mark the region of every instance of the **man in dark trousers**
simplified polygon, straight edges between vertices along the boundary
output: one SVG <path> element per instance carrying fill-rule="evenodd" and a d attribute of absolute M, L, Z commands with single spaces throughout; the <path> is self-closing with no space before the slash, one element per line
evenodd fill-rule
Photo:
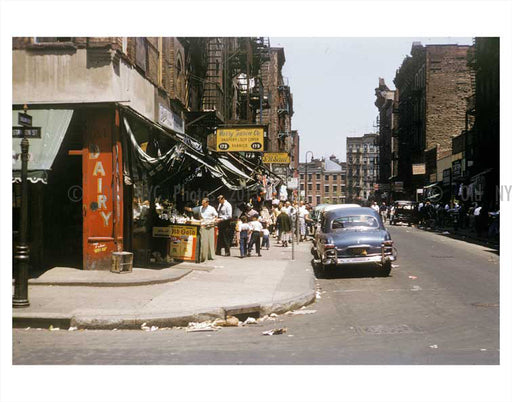
<path fill-rule="evenodd" d="M 219 195 L 218 198 L 219 203 L 217 209 L 218 217 L 217 221 L 218 227 L 218 235 L 216 251 L 216 255 L 221 255 L 222 248 L 225 248 L 225 256 L 230 256 L 230 249 L 233 237 L 233 233 L 231 225 L 232 217 L 232 207 L 230 203 L 225 199 L 223 195 Z"/>

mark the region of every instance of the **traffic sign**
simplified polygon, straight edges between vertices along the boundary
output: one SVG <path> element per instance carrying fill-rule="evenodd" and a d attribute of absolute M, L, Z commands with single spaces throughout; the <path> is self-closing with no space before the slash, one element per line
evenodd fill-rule
<path fill-rule="evenodd" d="M 12 130 L 12 138 L 21 138 L 36 139 L 40 139 L 41 137 L 41 127 L 13 127 Z"/>

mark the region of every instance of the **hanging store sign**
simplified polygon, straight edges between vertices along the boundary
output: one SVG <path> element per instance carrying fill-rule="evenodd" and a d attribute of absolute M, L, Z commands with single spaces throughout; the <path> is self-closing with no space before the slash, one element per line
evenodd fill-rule
<path fill-rule="evenodd" d="M 232 127 L 230 128 L 220 128 L 216 130 L 217 144 L 216 150 L 220 152 L 259 152 L 263 151 L 264 133 L 264 127 Z"/>
<path fill-rule="evenodd" d="M 159 118 L 158 120 L 161 125 L 181 134 L 185 134 L 185 127 L 184 120 L 177 114 L 172 111 L 161 104 L 159 104 Z"/>
<path fill-rule="evenodd" d="M 425 163 L 420 163 L 422 164 L 414 164 L 412 165 L 412 169 L 413 175 L 422 175 L 426 174 L 426 168 Z"/>
<path fill-rule="evenodd" d="M 458 160 L 453 162 L 452 161 L 453 178 L 459 178 L 461 175 L 462 177 L 462 160 Z"/>
<path fill-rule="evenodd" d="M 263 163 L 272 164 L 289 164 L 291 160 L 289 155 L 287 154 L 289 153 L 264 153 L 264 154 L 262 159 Z"/>

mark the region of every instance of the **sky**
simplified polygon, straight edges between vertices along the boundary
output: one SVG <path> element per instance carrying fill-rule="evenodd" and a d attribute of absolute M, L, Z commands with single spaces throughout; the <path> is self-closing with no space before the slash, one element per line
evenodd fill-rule
<path fill-rule="evenodd" d="M 379 76 L 383 78 L 390 89 L 394 89 L 393 79 L 404 58 L 409 55 L 413 41 L 419 41 L 423 44 L 451 44 L 468 45 L 472 44 L 472 37 L 427 37 L 367 38 L 345 37 L 270 37 L 270 46 L 284 48 L 286 61 L 283 67 L 283 76 L 288 79 L 293 98 L 294 114 L 292 118 L 292 129 L 298 130 L 300 137 L 300 161 L 304 163 L 306 151 L 311 151 L 315 158 L 328 157 L 334 153 L 341 161 L 346 161 L 346 136 L 361 136 L 366 133 L 377 132 L 376 121 L 378 110 L 375 105 L 375 89 L 378 85 Z"/>

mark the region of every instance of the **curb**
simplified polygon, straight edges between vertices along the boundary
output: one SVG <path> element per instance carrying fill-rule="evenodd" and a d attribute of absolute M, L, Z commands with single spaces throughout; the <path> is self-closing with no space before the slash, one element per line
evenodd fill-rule
<path fill-rule="evenodd" d="M 135 314 L 103 315 L 74 314 L 70 315 L 56 314 L 21 314 L 13 315 L 13 328 L 47 328 L 51 325 L 61 329 L 67 329 L 72 326 L 81 329 L 101 330 L 124 329 L 140 329 L 143 322 L 148 326 L 156 326 L 160 328 L 187 326 L 191 322 L 211 321 L 217 318 L 224 319 L 229 315 L 268 315 L 272 313 L 281 314 L 287 311 L 296 309 L 314 302 L 316 298 L 316 291 L 314 290 L 296 297 L 267 303 L 230 306 L 215 308 L 198 312 L 187 312 L 174 315 L 167 315 L 163 312 L 148 313 L 143 315 Z"/>

